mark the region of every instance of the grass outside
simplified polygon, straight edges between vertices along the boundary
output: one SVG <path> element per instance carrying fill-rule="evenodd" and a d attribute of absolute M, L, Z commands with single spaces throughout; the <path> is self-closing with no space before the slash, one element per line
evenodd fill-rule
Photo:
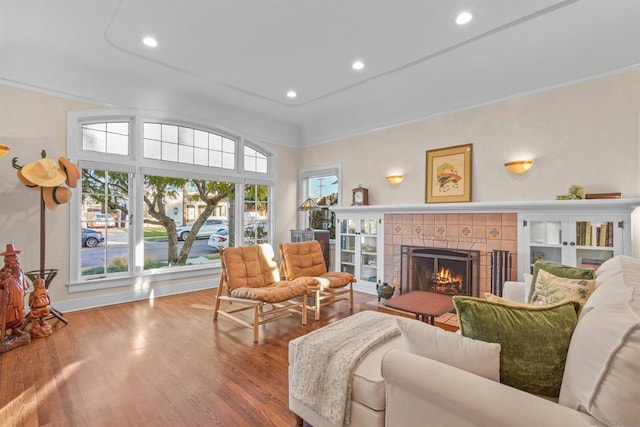
<path fill-rule="evenodd" d="M 163 227 L 145 227 L 143 232 L 143 236 L 144 240 L 149 241 L 168 241 L 168 235 L 166 231 Z M 128 232 L 128 228 L 122 228 L 123 231 Z"/>

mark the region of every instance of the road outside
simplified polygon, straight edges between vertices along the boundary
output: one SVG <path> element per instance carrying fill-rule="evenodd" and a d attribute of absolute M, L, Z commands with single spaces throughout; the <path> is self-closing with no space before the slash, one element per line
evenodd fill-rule
<path fill-rule="evenodd" d="M 114 228 L 109 228 L 106 234 L 106 241 L 93 248 L 82 247 L 82 268 L 86 268 L 104 265 L 104 257 L 106 252 L 109 260 L 121 257 L 127 257 L 130 249 L 128 245 L 128 234 L 121 230 Z M 144 241 L 144 247 L 145 259 L 154 259 L 158 261 L 167 261 L 168 242 L 150 242 Z M 195 240 L 190 251 L 189 258 L 196 258 L 202 256 L 208 256 L 216 253 L 216 250 L 207 246 L 207 238 Z M 184 242 L 178 241 L 178 251 L 180 251 Z"/>

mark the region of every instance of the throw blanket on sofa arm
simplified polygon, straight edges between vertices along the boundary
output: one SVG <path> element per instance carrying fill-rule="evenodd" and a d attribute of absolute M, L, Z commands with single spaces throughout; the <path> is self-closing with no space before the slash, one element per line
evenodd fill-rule
<path fill-rule="evenodd" d="M 299 338 L 295 360 L 292 367 L 291 390 L 292 396 L 335 425 L 348 425 L 350 418 L 352 374 L 360 362 L 365 356 L 380 345 L 400 334 L 395 317 L 373 311 L 364 311 L 319 329 Z"/>

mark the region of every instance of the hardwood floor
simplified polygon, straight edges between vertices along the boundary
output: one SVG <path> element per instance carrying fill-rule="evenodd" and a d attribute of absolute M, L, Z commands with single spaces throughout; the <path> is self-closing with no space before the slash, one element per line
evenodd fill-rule
<path fill-rule="evenodd" d="M 307 327 L 301 325 L 299 315 L 261 326 L 259 345 L 252 345 L 252 331 L 223 318 L 213 323 L 214 289 L 65 314 L 69 325 L 53 320 L 54 332 L 50 337 L 32 340 L 31 344 L 0 355 L 0 426 L 294 426 L 295 418 L 288 408 L 287 368 L 288 362 L 288 342 L 292 339 L 349 315 L 348 302 L 343 301 L 324 308 L 320 320 L 316 322 L 310 314 Z M 376 296 L 355 292 L 354 312 L 375 309 Z"/>

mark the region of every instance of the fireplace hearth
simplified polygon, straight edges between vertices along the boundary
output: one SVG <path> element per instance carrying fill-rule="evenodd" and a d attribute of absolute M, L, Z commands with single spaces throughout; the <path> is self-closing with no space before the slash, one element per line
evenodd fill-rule
<path fill-rule="evenodd" d="M 441 294 L 475 296 L 479 296 L 479 286 L 480 252 L 472 250 L 449 249 L 401 245 L 401 289 L 402 293 L 418 290 Z"/>

